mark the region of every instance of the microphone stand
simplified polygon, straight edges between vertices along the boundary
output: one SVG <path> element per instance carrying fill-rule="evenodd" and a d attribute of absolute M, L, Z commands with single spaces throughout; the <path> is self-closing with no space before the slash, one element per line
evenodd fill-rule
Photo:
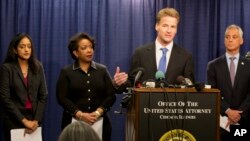
<path fill-rule="evenodd" d="M 127 87 L 128 92 L 125 93 L 124 91 L 123 95 L 124 95 L 120 103 L 120 109 L 118 111 L 114 111 L 115 114 L 123 114 L 123 112 L 124 114 L 123 109 L 128 108 L 129 104 L 130 106 L 131 99 L 133 92 L 134 88 L 129 87 L 128 89 Z"/>

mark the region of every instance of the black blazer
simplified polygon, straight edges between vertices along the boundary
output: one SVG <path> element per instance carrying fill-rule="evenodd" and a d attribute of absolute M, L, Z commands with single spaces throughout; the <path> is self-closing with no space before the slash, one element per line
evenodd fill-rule
<path fill-rule="evenodd" d="M 174 43 L 169 61 L 167 68 L 167 72 L 165 73 L 165 77 L 168 84 L 177 84 L 177 78 L 178 76 L 182 76 L 188 78 L 194 82 L 194 65 L 192 55 L 187 51 L 183 48 Z M 157 72 L 157 68 L 155 43 L 152 43 L 145 45 L 142 47 L 136 49 L 132 59 L 132 63 L 129 75 L 129 80 L 133 81 L 135 74 L 133 73 L 137 68 L 141 67 L 145 69 L 144 73 L 140 80 L 143 82 L 149 79 L 155 79 L 155 73 Z"/>
<path fill-rule="evenodd" d="M 221 114 L 225 116 L 225 111 L 229 108 L 237 110 L 242 110 L 243 112 L 243 117 L 249 121 L 250 117 L 249 118 L 250 102 L 250 61 L 241 56 L 239 59 L 235 79 L 234 86 L 232 86 L 230 76 L 230 74 L 225 55 L 222 56 L 209 62 L 207 68 L 207 83 L 211 85 L 214 88 L 218 88 L 221 92 Z"/>
<path fill-rule="evenodd" d="M 29 86 L 27 89 L 23 81 L 24 79 L 19 65 L 16 61 L 15 63 L 6 63 L 2 65 L 1 64 L 0 73 L 0 99 L 4 109 L 4 118 L 10 120 L 16 120 L 12 122 L 16 123 L 18 120 L 19 124 L 23 118 L 24 118 L 26 113 L 25 104 L 27 99 L 27 95 L 29 95 L 32 103 L 32 119 L 41 122 L 43 117 L 44 112 L 47 99 L 47 93 L 48 95 L 45 77 L 43 67 L 41 63 L 39 63 L 39 68 L 37 74 L 35 74 L 31 71 L 29 69 L 28 78 L 28 82 Z"/>

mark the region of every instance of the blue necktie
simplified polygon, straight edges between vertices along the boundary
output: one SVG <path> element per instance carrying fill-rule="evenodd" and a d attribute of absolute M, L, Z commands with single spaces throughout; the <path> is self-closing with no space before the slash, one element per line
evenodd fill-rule
<path fill-rule="evenodd" d="M 162 71 L 164 74 L 166 71 L 166 65 L 167 61 L 166 58 L 166 54 L 168 50 L 167 48 L 161 48 L 162 52 L 163 53 L 161 58 L 160 59 L 158 69 L 158 71 Z"/>

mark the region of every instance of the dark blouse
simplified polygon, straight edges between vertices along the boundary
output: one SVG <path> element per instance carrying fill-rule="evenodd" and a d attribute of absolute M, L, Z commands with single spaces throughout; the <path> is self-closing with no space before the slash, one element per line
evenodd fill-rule
<path fill-rule="evenodd" d="M 108 72 L 104 65 L 92 62 L 90 67 L 87 73 L 86 73 L 80 69 L 78 62 L 65 67 L 61 71 L 57 84 L 57 98 L 59 103 L 64 109 L 68 113 L 74 116 L 77 111 L 80 110 L 84 112 L 91 112 L 95 111 L 98 107 L 102 107 L 105 111 L 104 112 L 108 111 L 115 101 L 116 97 L 115 96 L 115 90 L 112 84 L 112 81 Z"/>
<path fill-rule="evenodd" d="M 25 109 L 30 110 L 32 110 L 32 103 L 30 98 L 28 94 L 26 100 L 25 105 Z M 23 78 L 24 84 L 27 89 L 28 89 L 28 77 L 27 76 Z"/>

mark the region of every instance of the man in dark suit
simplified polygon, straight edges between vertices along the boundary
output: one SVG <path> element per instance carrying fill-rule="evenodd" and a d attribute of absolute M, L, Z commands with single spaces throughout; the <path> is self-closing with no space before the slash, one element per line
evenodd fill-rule
<path fill-rule="evenodd" d="M 183 48 L 177 45 L 173 40 L 177 32 L 177 29 L 180 18 L 179 13 L 175 9 L 171 8 L 164 8 L 158 12 L 156 19 L 156 23 L 155 28 L 157 32 L 157 36 L 155 42 L 147 44 L 142 47 L 136 49 L 132 59 L 131 67 L 128 76 L 125 72 L 121 72 L 118 66 L 114 78 L 114 83 L 118 86 L 120 90 L 124 90 L 124 88 L 128 86 L 132 86 L 135 76 L 137 72 L 136 69 L 140 68 L 144 69 L 143 75 L 140 80 L 141 82 L 146 81 L 150 79 L 155 79 L 155 73 L 160 70 L 159 66 L 160 66 L 160 61 L 163 55 L 163 49 L 165 48 L 167 49 L 165 59 L 166 59 L 164 67 L 161 70 L 165 75 L 166 80 L 165 81 L 169 84 L 177 84 L 177 76 L 183 76 L 190 79 L 190 80 L 194 81 L 194 67 L 192 55 L 187 51 Z"/>
<path fill-rule="evenodd" d="M 207 81 L 212 87 L 217 88 L 221 91 L 221 116 L 227 116 L 227 123 L 225 127 L 231 125 L 238 123 L 249 127 L 249 122 L 250 118 L 249 114 L 250 106 L 250 63 L 247 59 L 240 55 L 239 50 L 240 52 L 240 47 L 243 43 L 243 31 L 239 26 L 235 25 L 231 25 L 226 28 L 224 42 L 226 49 L 226 53 L 220 57 L 213 60 L 208 63 L 207 70 Z M 228 132 L 221 128 L 221 134 L 220 135 L 221 141 L 229 141 L 230 136 Z"/>

